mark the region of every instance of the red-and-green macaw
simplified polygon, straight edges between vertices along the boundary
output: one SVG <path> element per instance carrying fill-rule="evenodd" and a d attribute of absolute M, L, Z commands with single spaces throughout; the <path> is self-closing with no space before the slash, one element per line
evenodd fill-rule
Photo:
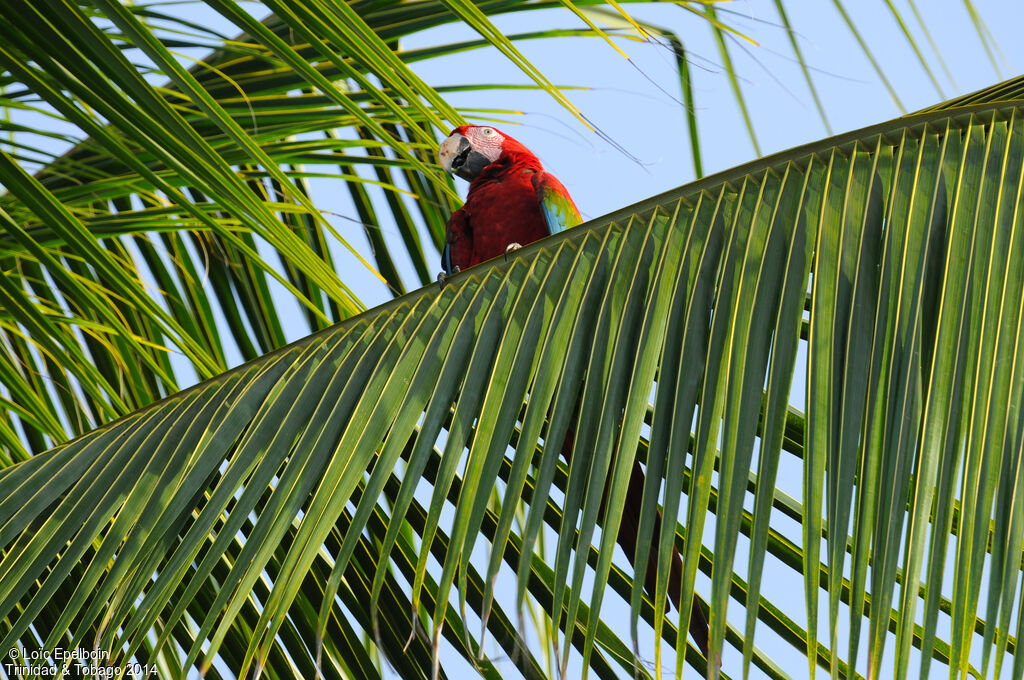
<path fill-rule="evenodd" d="M 564 186 L 543 168 L 538 158 L 519 142 L 491 126 L 459 126 L 440 144 L 438 158 L 443 170 L 471 182 L 465 205 L 451 215 L 447 224 L 446 242 L 442 257 L 443 271 L 438 278 L 442 283 L 453 273 L 583 222 L 579 212 Z M 640 463 L 635 463 L 629 483 L 627 499 L 617 540 L 632 564 L 636 562 L 639 516 L 643 493 L 644 471 Z M 689 632 L 704 654 L 708 655 L 708 623 L 695 595 L 689 625 Z M 682 561 L 674 548 L 668 587 L 670 601 L 677 607 L 680 601 Z M 657 545 L 652 543 L 644 581 L 646 590 L 653 595 L 656 583 Z M 561 450 L 567 460 L 572 454 L 574 433 L 571 429 Z M 659 535 L 660 513 L 653 534 Z"/>
<path fill-rule="evenodd" d="M 438 153 L 439 162 L 444 170 L 471 182 L 465 205 L 452 214 L 447 224 L 445 249 L 442 256 L 443 274 L 449 275 L 582 222 L 580 214 L 564 186 L 552 175 L 544 170 L 539 159 L 522 144 L 491 126 L 463 126 L 457 128 L 441 143 Z"/>

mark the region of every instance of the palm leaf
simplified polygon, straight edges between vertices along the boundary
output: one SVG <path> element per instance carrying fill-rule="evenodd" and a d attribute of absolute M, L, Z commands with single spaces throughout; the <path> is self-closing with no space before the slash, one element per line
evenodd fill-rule
<path fill-rule="evenodd" d="M 0 314 L 0 397 L 12 404 L 0 425 L 4 464 L 26 458 L 234 366 L 360 312 L 368 301 L 399 294 L 433 279 L 430 263 L 455 200 L 453 185 L 432 168 L 436 128 L 474 118 L 509 120 L 514 112 L 450 107 L 445 96 L 452 92 L 524 87 L 488 83 L 440 88 L 421 81 L 412 67 L 416 62 L 495 45 L 535 83 L 578 116 L 565 87 L 555 87 L 518 49 L 524 39 L 583 36 L 654 43 L 672 52 L 678 65 L 696 175 L 703 173 L 697 125 L 697 103 L 681 36 L 632 17 L 614 2 L 608 11 L 596 0 L 577 2 L 297 2 L 270 4 L 278 13 L 261 20 L 232 2 L 191 3 L 187 8 L 105 2 L 40 4 L 19 1 L 0 6 L 0 186 L 0 265 L 6 277 L 23 282 L 6 289 Z M 494 27 L 494 16 L 563 7 L 567 19 L 586 23 L 507 36 Z M 406 49 L 403 39 L 460 20 L 483 37 Z M 324 209 L 323 183 L 341 181 L 352 198 L 340 214 Z M 738 31 L 697 4 L 681 3 L 688 12 L 712 19 L 712 30 L 731 39 Z M 795 39 L 793 56 L 807 69 Z"/>
<path fill-rule="evenodd" d="M 378 650 L 406 677 L 458 673 L 441 642 L 489 678 L 512 665 L 525 677 L 545 677 L 544 664 L 512 624 L 528 598 L 547 610 L 560 637 L 559 664 L 576 663 L 600 677 L 648 673 L 634 656 L 634 643 L 655 648 L 656 666 L 705 665 L 673 625 L 689 617 L 663 614 L 671 545 L 679 541 L 684 555 L 684 602 L 689 602 L 698 569 L 710 571 L 711 638 L 715 651 L 728 642 L 773 678 L 787 675 L 753 643 L 768 633 L 807 653 L 808 667 L 847 677 L 904 676 L 914 647 L 925 677 L 936 660 L 965 678 L 980 646 L 983 669 L 1020 666 L 1017 582 L 1021 571 L 1024 360 L 1021 350 L 1024 235 L 1020 206 L 1024 159 L 1024 100 L 1005 98 L 1012 82 L 952 104 L 766 158 L 697 182 L 526 247 L 509 261 L 487 263 L 358 315 L 0 472 L 0 649 L 96 647 L 117 665 L 132 660 L 241 678 L 256 669 L 274 678 L 317 668 L 332 676 L 369 672 L 368 647 Z M 611 556 L 629 468 L 637 456 L 648 465 L 641 532 L 657 545 L 660 591 L 651 600 Z M 804 625 L 772 603 L 787 598 L 763 579 L 767 555 L 803 576 L 807 605 Z M 805 496 L 794 500 L 775 487 L 780 466 L 803 471 Z M 776 511 L 801 519 L 799 543 L 771 527 Z M 610 618 L 610 599 L 632 604 L 633 634 Z M 558 535 L 551 565 L 533 550 L 540 531 Z M 751 537 L 746 582 L 735 573 L 739 535 Z M 650 536 L 658 491 L 664 483 L 664 532 Z M 575 454 L 566 468 L 555 444 L 575 429 Z M 747 608 L 743 632 L 724 615 L 731 600 Z M 856 667 L 860 630 L 869 645 L 868 669 Z M 526 504 L 526 527 L 514 528 L 508 514 Z M 517 596 L 493 587 L 518 572 Z M 818 611 L 827 611 L 829 636 L 816 636 Z M 793 393 L 806 394 L 804 414 L 789 405 Z M 940 611 L 951 621 L 948 637 L 936 626 Z M 485 651 L 484 629 L 500 652 Z"/>
<path fill-rule="evenodd" d="M 432 169 L 435 128 L 463 122 L 463 114 L 507 117 L 508 112 L 454 111 L 408 64 L 511 40 L 502 36 L 405 50 L 398 43 L 403 37 L 480 12 L 470 5 L 453 13 L 442 2 L 354 4 L 290 3 L 262 22 L 230 2 L 207 4 L 242 33 L 230 40 L 157 6 L 5 4 L 1 11 L 0 106 L 32 124 L 0 121 L 11 140 L 0 149 L 1 266 L 32 288 L 12 287 L 5 293 L 2 316 L 4 384 L 14 402 L 42 417 L 15 418 L 25 440 L 12 433 L 3 440 L 21 459 L 203 379 L 358 312 L 363 306 L 356 291 L 334 272 L 353 258 L 386 292 L 401 293 L 409 287 L 395 261 L 409 256 L 417 285 L 432 280 L 427 254 L 440 245 L 455 195 L 451 181 Z M 324 179 L 343 180 L 352 195 L 353 215 L 322 212 L 313 205 L 313 183 Z M 281 309 L 297 304 L 307 327 L 287 334 L 278 319 Z M 589 29 L 540 31 L 512 39 L 596 34 Z M 370 239 L 372 265 L 351 240 L 363 232 Z M 218 47 L 186 69 L 184 51 Z M 548 91 L 569 103 L 531 64 L 521 63 Z M 491 5 L 494 14 L 532 9 L 513 1 Z M 73 142 L 67 153 L 54 157 L 48 137 Z M 52 381 L 59 394 L 53 399 L 36 375 Z M 383 237 L 393 219 L 401 239 Z M 34 330 L 27 346 L 21 336 L 24 323 Z M 52 124 L 72 133 L 48 133 Z M 85 384 L 85 396 L 70 385 Z"/>

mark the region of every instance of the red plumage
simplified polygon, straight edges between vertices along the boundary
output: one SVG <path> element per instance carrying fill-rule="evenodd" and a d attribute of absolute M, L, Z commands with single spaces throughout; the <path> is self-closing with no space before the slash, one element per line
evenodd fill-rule
<path fill-rule="evenodd" d="M 497 159 L 489 164 L 471 183 L 465 204 L 449 218 L 446 235 L 451 266 L 464 269 L 505 253 L 510 244 L 526 245 L 552 233 L 542 207 L 543 196 L 552 193 L 561 195 L 571 203 L 567 190 L 554 176 L 544 170 L 539 159 L 518 141 L 499 133 L 501 137 L 501 152 Z M 469 126 L 462 126 L 452 133 L 465 134 Z"/>

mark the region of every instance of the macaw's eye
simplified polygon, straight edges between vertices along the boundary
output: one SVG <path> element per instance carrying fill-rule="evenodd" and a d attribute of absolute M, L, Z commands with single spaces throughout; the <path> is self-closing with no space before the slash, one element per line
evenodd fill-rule
<path fill-rule="evenodd" d="M 483 128 L 481 133 L 487 136 L 488 136 L 494 133 L 494 130 L 490 128 Z"/>

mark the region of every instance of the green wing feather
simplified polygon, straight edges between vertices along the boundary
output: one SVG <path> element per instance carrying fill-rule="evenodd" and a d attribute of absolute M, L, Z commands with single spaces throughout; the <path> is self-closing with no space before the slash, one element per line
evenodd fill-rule
<path fill-rule="evenodd" d="M 534 183 L 547 224 L 550 233 L 556 233 L 568 228 L 581 224 L 583 220 L 572 199 L 562 184 L 553 176 L 545 172 L 541 172 L 535 175 Z"/>

